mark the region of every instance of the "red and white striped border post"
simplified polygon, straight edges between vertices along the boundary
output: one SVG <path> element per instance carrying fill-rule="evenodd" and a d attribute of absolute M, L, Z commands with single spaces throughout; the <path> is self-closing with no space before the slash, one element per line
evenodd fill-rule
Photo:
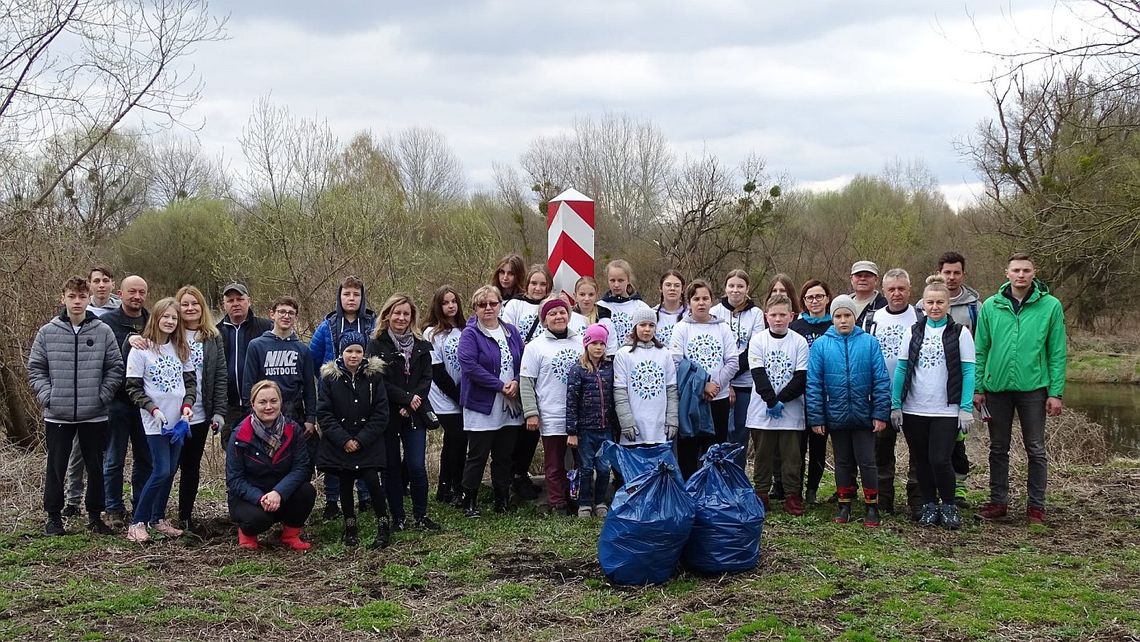
<path fill-rule="evenodd" d="M 582 276 L 593 276 L 595 264 L 594 251 L 595 204 L 592 199 L 571 188 L 564 191 L 548 203 L 548 267 L 553 277 L 551 294 L 555 296 L 565 293 L 573 300 L 575 282 Z"/>

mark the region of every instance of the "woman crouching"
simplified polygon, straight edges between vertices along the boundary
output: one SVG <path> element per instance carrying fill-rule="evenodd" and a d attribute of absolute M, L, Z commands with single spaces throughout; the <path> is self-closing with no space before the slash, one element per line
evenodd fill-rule
<path fill-rule="evenodd" d="M 252 411 L 235 430 L 227 449 L 226 474 L 230 517 L 238 526 L 239 547 L 250 549 L 258 548 L 257 536 L 277 522 L 282 522 L 281 543 L 290 549 L 304 551 L 312 545 L 300 539 L 301 528 L 312 510 L 316 495 L 315 490 L 309 482 L 309 458 L 301 427 L 281 414 L 282 395 L 277 383 L 263 379 L 252 386 L 250 397 Z"/>

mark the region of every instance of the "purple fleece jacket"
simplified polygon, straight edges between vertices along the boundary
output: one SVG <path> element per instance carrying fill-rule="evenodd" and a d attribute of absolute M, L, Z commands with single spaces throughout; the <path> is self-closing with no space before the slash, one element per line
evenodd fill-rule
<path fill-rule="evenodd" d="M 460 396 L 460 403 L 463 408 L 484 414 L 490 414 L 497 394 L 501 391 L 504 384 L 500 378 L 500 350 L 497 342 L 482 331 L 477 324 L 477 319 L 474 315 L 468 322 L 460 337 L 457 353 L 461 371 Z M 523 349 L 522 337 L 516 327 L 511 324 L 500 321 L 500 325 L 505 329 L 509 348 L 513 359 L 513 379 L 518 381 Z"/>

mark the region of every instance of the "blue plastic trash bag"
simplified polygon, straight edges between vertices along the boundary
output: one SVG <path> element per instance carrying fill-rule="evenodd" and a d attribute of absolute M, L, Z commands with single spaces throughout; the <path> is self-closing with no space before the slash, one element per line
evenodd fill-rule
<path fill-rule="evenodd" d="M 609 465 L 611 469 L 616 469 L 627 483 L 645 473 L 656 469 L 658 463 L 664 463 L 670 466 L 674 477 L 683 488 L 684 481 L 679 471 L 679 466 L 670 444 L 662 444 L 644 447 L 629 448 L 620 446 L 609 440 L 605 440 L 602 444 L 598 452 L 600 460 Z"/>
<path fill-rule="evenodd" d="M 703 466 L 690 479 L 686 488 L 696 507 L 696 514 L 690 538 L 684 550 L 685 565 L 696 572 L 714 574 L 739 572 L 754 569 L 759 562 L 760 546 L 765 513 L 763 505 L 757 497 L 744 471 L 733 459 L 744 446 L 727 443 L 713 445 L 702 458 Z"/>
<path fill-rule="evenodd" d="M 190 427 L 188 423 L 185 419 L 180 419 L 172 426 L 166 425 L 162 427 L 161 434 L 165 435 L 169 435 L 171 439 L 171 443 L 177 445 L 183 443 L 190 434 Z"/>
<path fill-rule="evenodd" d="M 694 517 L 694 502 L 675 478 L 675 468 L 666 463 L 658 461 L 656 468 L 628 481 L 617 493 L 602 529 L 598 545 L 599 562 L 607 578 L 615 584 L 630 585 L 660 584 L 668 581 L 677 566 L 692 526 Z"/>

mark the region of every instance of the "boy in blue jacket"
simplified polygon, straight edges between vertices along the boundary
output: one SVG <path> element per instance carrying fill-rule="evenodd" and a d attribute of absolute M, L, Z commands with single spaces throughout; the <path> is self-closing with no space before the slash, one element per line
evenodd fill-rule
<path fill-rule="evenodd" d="M 856 327 L 855 302 L 850 296 L 842 295 L 833 299 L 830 309 L 834 325 L 813 344 L 809 357 L 806 395 L 808 424 L 816 434 L 830 433 L 835 455 L 835 472 L 839 507 L 834 522 L 847 524 L 851 516 L 851 505 L 856 491 L 855 476 L 857 465 L 863 482 L 866 507 L 865 527 L 876 527 L 881 523 L 878 508 L 878 479 L 875 452 L 875 434 L 885 429 L 890 416 L 890 380 L 877 338 Z"/>

